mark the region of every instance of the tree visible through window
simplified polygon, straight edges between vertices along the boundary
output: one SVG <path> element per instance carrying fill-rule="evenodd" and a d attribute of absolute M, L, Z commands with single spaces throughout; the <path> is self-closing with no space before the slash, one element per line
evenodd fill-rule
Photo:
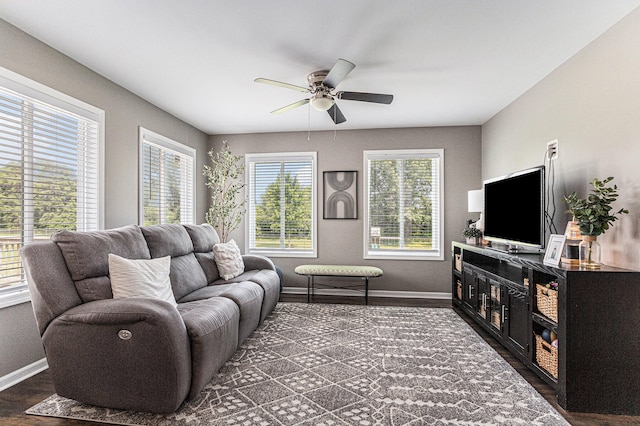
<path fill-rule="evenodd" d="M 365 151 L 367 192 L 365 199 L 367 213 L 365 235 L 366 256 L 371 257 L 442 257 L 440 208 L 442 204 L 441 183 L 441 165 L 443 154 L 442 150 L 398 150 L 396 151 Z"/>
<path fill-rule="evenodd" d="M 246 159 L 247 165 L 249 197 L 248 223 L 249 252 L 262 252 L 274 255 L 281 254 L 304 256 L 315 255 L 315 153 L 302 153 L 298 154 L 248 154 Z"/>
<path fill-rule="evenodd" d="M 0 84 L 12 87 L 0 87 L 0 206 L 0 291 L 24 284 L 24 274 L 18 250 L 24 245 L 38 239 L 48 239 L 52 233 L 59 229 L 80 230 L 96 230 L 99 226 L 99 110 L 83 111 L 77 106 L 44 93 L 34 92 L 32 88 L 12 80 L 0 78 Z"/>

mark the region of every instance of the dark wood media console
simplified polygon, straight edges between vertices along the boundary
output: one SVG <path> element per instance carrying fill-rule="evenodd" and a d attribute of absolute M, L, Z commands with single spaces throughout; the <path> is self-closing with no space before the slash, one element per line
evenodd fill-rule
<path fill-rule="evenodd" d="M 534 372 L 555 389 L 559 405 L 569 411 L 594 413 L 640 415 L 640 272 L 604 266 L 598 271 L 581 270 L 576 266 L 545 266 L 542 254 L 510 254 L 482 247 L 453 242 L 452 295 L 453 305 L 472 318 L 492 335 Z M 541 337 L 546 334 L 549 341 L 557 336 L 557 349 Z M 553 289 L 554 285 L 549 283 L 557 283 L 557 293 Z M 541 285 L 539 296 L 537 284 Z"/>

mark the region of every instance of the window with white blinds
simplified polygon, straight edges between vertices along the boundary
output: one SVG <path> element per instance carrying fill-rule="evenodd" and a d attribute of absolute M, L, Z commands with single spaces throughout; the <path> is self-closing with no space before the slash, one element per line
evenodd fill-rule
<path fill-rule="evenodd" d="M 146 129 L 140 127 L 140 185 L 141 189 L 140 212 L 140 223 L 144 225 L 150 225 L 171 223 L 194 224 L 195 220 L 194 182 L 195 176 L 194 166 L 195 160 L 195 150 L 191 148 Z"/>
<path fill-rule="evenodd" d="M 425 149 L 423 150 L 402 150 L 364 151 L 365 185 L 365 229 L 364 236 L 365 258 L 443 259 L 443 243 L 442 239 L 443 219 L 442 215 L 443 197 L 443 173 L 444 149 Z"/>
<path fill-rule="evenodd" d="M 316 257 L 316 152 L 311 152 L 297 153 L 265 154 L 247 154 L 245 158 L 247 176 L 246 180 L 249 193 L 247 219 L 247 245 L 249 253 L 258 253 L 273 256 L 300 257 Z"/>
<path fill-rule="evenodd" d="M 103 112 L 39 84 L 5 70 L 0 70 L 0 289 L 0 295 L 25 288 L 25 280 L 19 250 L 24 245 L 38 239 L 48 239 L 53 232 L 62 229 L 83 231 L 96 230 L 100 227 L 100 186 L 99 171 L 100 165 L 101 127 Z"/>

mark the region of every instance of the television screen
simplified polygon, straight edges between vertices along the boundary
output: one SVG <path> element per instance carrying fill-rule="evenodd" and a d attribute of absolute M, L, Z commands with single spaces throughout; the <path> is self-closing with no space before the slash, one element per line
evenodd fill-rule
<path fill-rule="evenodd" d="M 510 245 L 520 245 L 541 248 L 545 246 L 544 217 L 545 212 L 544 165 L 534 168 L 518 172 L 505 176 L 484 181 L 484 236 L 488 240 Z"/>

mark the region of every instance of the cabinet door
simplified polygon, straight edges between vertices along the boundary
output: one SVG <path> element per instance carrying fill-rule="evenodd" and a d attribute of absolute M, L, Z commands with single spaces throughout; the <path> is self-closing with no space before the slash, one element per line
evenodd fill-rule
<path fill-rule="evenodd" d="M 480 317 L 486 320 L 489 314 L 489 307 L 488 284 L 488 278 L 487 278 L 479 274 L 478 273 L 476 281 L 477 294 L 478 294 L 476 311 Z"/>
<path fill-rule="evenodd" d="M 507 299 L 502 301 L 506 306 L 504 324 L 504 335 L 515 348 L 523 355 L 527 353 L 528 348 L 529 326 L 528 321 L 529 317 L 528 308 L 528 295 L 524 292 L 508 287 L 504 287 L 504 293 Z"/>
<path fill-rule="evenodd" d="M 489 313 L 488 313 L 490 325 L 496 330 L 502 333 L 503 329 L 503 307 L 501 302 L 502 298 L 501 293 L 501 286 L 499 282 L 493 279 L 488 279 L 487 283 L 489 295 Z"/>
<path fill-rule="evenodd" d="M 463 275 L 463 300 L 464 304 L 470 307 L 475 310 L 477 307 L 477 274 L 469 269 L 470 268 L 465 268 Z"/>

